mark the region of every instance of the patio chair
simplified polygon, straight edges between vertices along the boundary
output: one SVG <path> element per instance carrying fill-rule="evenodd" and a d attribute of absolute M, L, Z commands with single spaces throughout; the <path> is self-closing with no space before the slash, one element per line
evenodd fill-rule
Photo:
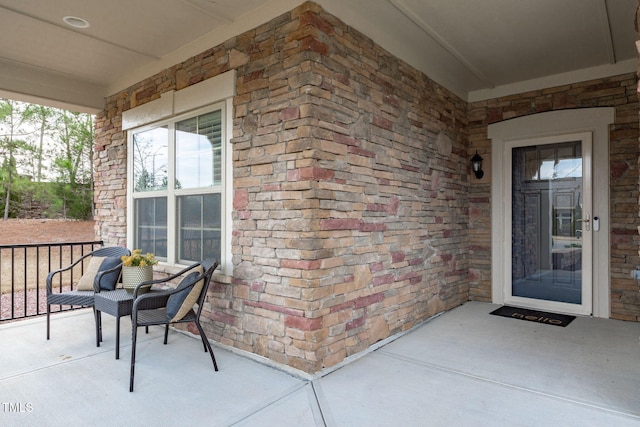
<path fill-rule="evenodd" d="M 205 352 L 209 352 L 215 371 L 219 371 L 212 348 L 204 332 L 199 320 L 208 288 L 214 271 L 218 267 L 218 262 L 204 261 L 192 265 L 173 275 L 164 279 L 144 282 L 137 286 L 134 292 L 134 300 L 132 316 L 132 340 L 130 382 L 130 392 L 133 392 L 137 331 L 138 327 L 142 326 L 165 325 L 164 344 L 167 345 L 169 326 L 170 324 L 194 322 L 199 332 Z M 137 296 L 138 290 L 150 284 L 166 283 L 181 276 L 183 277 L 178 286 L 173 289 L 159 291 L 155 291 Z M 197 309 L 193 309 L 197 303 Z"/>
<path fill-rule="evenodd" d="M 124 247 L 103 247 L 81 257 L 71 264 L 63 268 L 50 272 L 46 277 L 47 309 L 47 340 L 50 340 L 50 319 L 51 305 L 64 305 L 89 307 L 94 305 L 94 296 L 97 292 L 115 289 L 120 277 L 122 262 L 119 258 L 124 255 L 130 255 L 130 251 Z M 89 263 L 82 276 L 70 291 L 62 292 L 53 292 L 53 282 L 56 277 L 82 263 L 87 258 Z M 100 329 L 99 320 L 95 314 L 95 307 L 94 314 L 97 330 Z M 99 343 L 101 337 L 97 337 Z"/>

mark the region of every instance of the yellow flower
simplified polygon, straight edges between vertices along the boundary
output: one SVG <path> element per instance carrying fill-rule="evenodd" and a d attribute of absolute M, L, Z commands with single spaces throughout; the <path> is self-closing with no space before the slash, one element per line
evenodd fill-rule
<path fill-rule="evenodd" d="M 128 266 L 143 266 L 154 265 L 158 263 L 153 253 L 147 253 L 143 255 L 141 249 L 135 249 L 130 256 L 122 256 L 121 259 L 123 261 L 123 265 Z"/>

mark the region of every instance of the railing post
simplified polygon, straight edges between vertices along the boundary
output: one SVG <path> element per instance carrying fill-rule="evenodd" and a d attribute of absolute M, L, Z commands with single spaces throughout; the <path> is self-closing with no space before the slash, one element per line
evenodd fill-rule
<path fill-rule="evenodd" d="M 11 257 L 11 317 L 14 318 L 15 312 L 14 314 L 15 302 L 15 248 L 12 248 L 11 251 L 12 256 Z"/>

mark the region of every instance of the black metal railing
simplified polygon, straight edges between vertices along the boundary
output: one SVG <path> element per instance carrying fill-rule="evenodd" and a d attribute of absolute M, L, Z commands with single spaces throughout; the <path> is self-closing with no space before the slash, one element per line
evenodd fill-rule
<path fill-rule="evenodd" d="M 46 314 L 46 277 L 49 272 L 68 266 L 84 255 L 103 245 L 103 241 L 87 241 L 89 242 L 49 243 L 10 245 L 0 245 L 0 321 L 12 320 Z M 73 285 L 84 271 L 85 266 L 83 262 L 63 274 L 57 276 L 53 286 L 55 291 L 61 291 L 72 289 Z M 51 306 L 52 311 L 59 311 L 73 309 L 67 306 Z"/>

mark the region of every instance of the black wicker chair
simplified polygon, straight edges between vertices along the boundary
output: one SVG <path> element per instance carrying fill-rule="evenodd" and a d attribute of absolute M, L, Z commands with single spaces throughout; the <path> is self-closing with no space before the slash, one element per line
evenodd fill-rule
<path fill-rule="evenodd" d="M 130 392 L 133 392 L 136 349 L 137 330 L 140 326 L 165 325 L 164 344 L 167 344 L 169 324 L 194 322 L 199 332 L 205 352 L 209 352 L 215 371 L 219 371 L 212 348 L 204 332 L 199 320 L 208 288 L 214 271 L 218 267 L 218 262 L 204 261 L 192 265 L 173 275 L 164 279 L 144 282 L 137 286 L 134 292 L 134 300 L 132 316 L 132 340 L 130 382 Z M 175 289 L 155 291 L 137 296 L 139 289 L 150 285 L 166 283 L 181 276 L 184 278 Z M 194 312 L 194 307 L 197 303 L 197 308 Z"/>
<path fill-rule="evenodd" d="M 50 319 L 51 305 L 90 306 L 94 306 L 94 297 L 95 293 L 100 291 L 106 287 L 102 285 L 112 280 L 114 276 L 118 277 L 122 264 L 120 263 L 114 267 L 102 271 L 98 271 L 93 279 L 93 290 L 72 290 L 64 292 L 54 292 L 53 287 L 53 282 L 57 276 L 71 269 L 85 260 L 94 257 L 98 257 L 119 258 L 124 255 L 130 255 L 130 251 L 126 248 L 114 246 L 116 247 L 106 247 L 98 249 L 87 254 L 78 259 L 69 266 L 50 272 L 47 276 L 46 281 L 47 303 L 47 340 L 50 339 Z M 97 329 L 99 320 L 95 314 L 94 308 L 94 314 Z"/>

